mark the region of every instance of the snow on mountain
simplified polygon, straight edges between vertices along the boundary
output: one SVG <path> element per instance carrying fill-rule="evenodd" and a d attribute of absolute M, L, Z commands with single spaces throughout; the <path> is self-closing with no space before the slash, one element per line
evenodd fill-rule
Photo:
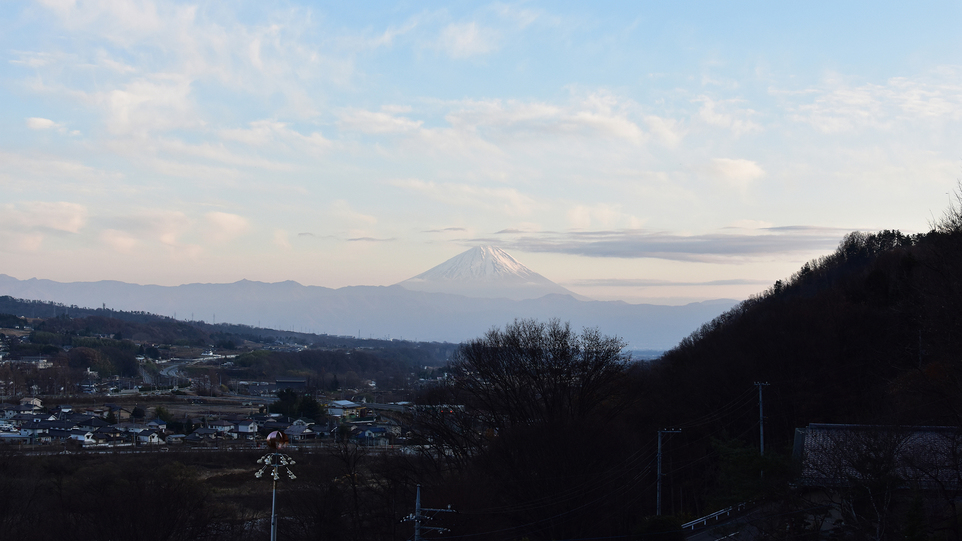
<path fill-rule="evenodd" d="M 550 294 L 568 295 L 581 300 L 587 300 L 528 268 L 503 250 L 493 246 L 479 246 L 468 250 L 414 277 L 396 284 L 410 291 L 456 294 L 470 297 L 491 298 L 505 298 L 515 300 L 535 299 Z"/>

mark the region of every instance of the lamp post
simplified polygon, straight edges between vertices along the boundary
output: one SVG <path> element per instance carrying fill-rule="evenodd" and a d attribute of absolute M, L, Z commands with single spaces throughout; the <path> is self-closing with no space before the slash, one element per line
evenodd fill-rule
<path fill-rule="evenodd" d="M 267 444 L 273 451 L 258 459 L 256 463 L 263 464 L 260 470 L 255 473 L 255 478 L 261 478 L 265 472 L 269 472 L 272 482 L 271 537 L 271 541 L 277 541 L 276 496 L 276 490 L 277 482 L 280 478 L 280 469 L 284 468 L 291 480 L 297 479 L 289 467 L 296 462 L 289 456 L 278 451 L 289 443 L 288 437 L 282 431 L 274 431 L 267 436 Z"/>

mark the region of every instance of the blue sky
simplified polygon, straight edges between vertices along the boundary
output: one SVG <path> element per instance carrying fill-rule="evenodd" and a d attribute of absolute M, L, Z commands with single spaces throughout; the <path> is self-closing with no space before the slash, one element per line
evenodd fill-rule
<path fill-rule="evenodd" d="M 581 2 L 376 2 L 347 7 L 334 3 L 76 1 L 0 2 L 0 254 L 0 273 L 65 281 L 115 280 L 169 285 L 246 279 L 335 286 L 396 284 L 477 244 L 496 244 L 539 273 L 585 296 L 634 302 L 676 303 L 715 298 L 745 298 L 790 275 L 806 261 L 830 252 L 849 230 L 924 232 L 949 204 L 962 172 L 962 5 L 958 1 L 905 3 L 861 2 L 610 2 L 596 6 Z"/>

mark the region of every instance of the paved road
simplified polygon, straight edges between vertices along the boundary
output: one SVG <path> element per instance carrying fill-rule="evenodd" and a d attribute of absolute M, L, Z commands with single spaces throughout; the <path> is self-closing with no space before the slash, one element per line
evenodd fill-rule
<path fill-rule="evenodd" d="M 180 373 L 180 368 L 188 362 L 172 362 L 160 370 L 160 374 L 165 377 L 174 378 L 182 377 Z"/>
<path fill-rule="evenodd" d="M 743 515 L 721 521 L 706 528 L 698 530 L 685 536 L 687 541 L 714 541 L 723 539 L 727 541 L 749 541 L 758 538 L 759 532 L 757 528 L 751 524 L 753 521 L 761 516 L 762 511 L 758 508 Z"/>

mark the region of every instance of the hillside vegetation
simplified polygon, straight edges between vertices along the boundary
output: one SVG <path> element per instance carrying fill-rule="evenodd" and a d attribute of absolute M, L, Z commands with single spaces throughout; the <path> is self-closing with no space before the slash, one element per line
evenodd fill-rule
<path fill-rule="evenodd" d="M 750 387 L 756 382 L 771 383 L 765 405 L 773 436 L 791 437 L 791 428 L 812 422 L 848 422 L 914 424 L 959 424 L 962 404 L 947 393 L 960 375 L 962 304 L 962 231 L 947 222 L 925 235 L 907 236 L 895 231 L 848 234 L 835 253 L 807 264 L 787 280 L 746 301 L 702 327 L 655 363 L 654 372 L 684 389 L 687 400 L 674 400 L 674 411 L 702 412 L 712 400 L 726 400 L 732 389 Z M 689 383 L 678 381 L 683 373 Z"/>
<path fill-rule="evenodd" d="M 237 357 L 225 375 L 236 379 L 265 380 L 287 376 L 303 377 L 323 388 L 356 387 L 366 380 L 381 381 L 388 388 L 404 387 L 425 366 L 441 366 L 456 348 L 456 344 L 362 339 L 351 337 L 301 333 L 227 324 L 209 324 L 202 321 L 182 321 L 146 313 L 69 307 L 56 303 L 24 300 L 0 296 L 0 349 L 14 359 L 42 355 L 56 367 L 56 383 L 46 373 L 0 366 L 0 378 L 13 382 L 21 389 L 37 385 L 42 393 L 50 392 L 45 386 L 65 386 L 70 389 L 86 377 L 86 369 L 97 371 L 102 376 L 136 376 L 140 368 L 157 373 L 156 361 L 196 357 L 208 350 Z M 147 362 L 138 364 L 138 356 Z"/>
<path fill-rule="evenodd" d="M 674 437 L 673 460 L 681 463 L 672 479 L 677 489 L 691 495 L 691 500 L 678 499 L 678 507 L 689 510 L 715 507 L 774 489 L 776 481 L 768 477 L 763 485 L 757 477 L 758 469 L 785 470 L 796 429 L 812 423 L 852 423 L 901 426 L 932 425 L 962 427 L 962 250 L 962 209 L 952 209 L 927 233 L 909 236 L 896 231 L 848 234 L 835 252 L 804 265 L 797 273 L 711 321 L 645 368 L 647 409 L 638 421 L 684 429 Z M 763 383 L 766 459 L 757 458 L 759 444 L 758 383 Z M 742 473 L 731 477 L 740 466 Z"/>

